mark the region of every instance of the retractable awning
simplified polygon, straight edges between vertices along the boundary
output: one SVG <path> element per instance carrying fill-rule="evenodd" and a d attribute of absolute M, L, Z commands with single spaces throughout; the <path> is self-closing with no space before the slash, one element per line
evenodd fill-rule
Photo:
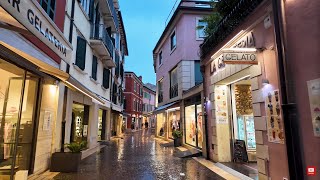
<path fill-rule="evenodd" d="M 78 81 L 69 74 L 63 71 L 44 62 L 38 59 L 33 57 L 26 53 L 7 44 L 2 41 L 0 41 L 0 47 L 8 50 L 16 54 L 38 67 L 38 70 L 56 78 L 56 79 L 60 80 L 70 88 L 73 90 L 76 90 L 89 97 L 103 104 L 105 103 L 105 101 L 97 96 L 97 95 L 88 89 Z"/>
<path fill-rule="evenodd" d="M 165 110 L 179 103 L 178 101 L 170 103 L 169 103 L 162 106 L 156 108 L 153 112 L 155 114 L 160 113 L 160 112 Z"/>

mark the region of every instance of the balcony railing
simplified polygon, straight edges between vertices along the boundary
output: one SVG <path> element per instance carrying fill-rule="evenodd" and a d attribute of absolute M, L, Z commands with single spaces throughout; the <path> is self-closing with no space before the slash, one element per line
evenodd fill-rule
<path fill-rule="evenodd" d="M 176 84 L 170 87 L 170 99 L 174 98 L 178 96 L 178 84 Z"/>
<path fill-rule="evenodd" d="M 117 30 L 119 30 L 119 23 L 117 13 L 113 3 L 113 0 L 108 0 L 109 5 L 111 13 L 113 17 L 114 22 Z"/>
<path fill-rule="evenodd" d="M 163 92 L 159 92 L 158 97 L 158 103 L 162 103 L 163 101 Z"/>
<path fill-rule="evenodd" d="M 113 57 L 114 47 L 114 45 L 112 39 L 109 34 L 105 26 L 106 25 L 100 24 L 92 24 L 91 27 L 91 39 L 97 40 L 101 40 L 105 46 L 106 46 L 111 57 Z"/>

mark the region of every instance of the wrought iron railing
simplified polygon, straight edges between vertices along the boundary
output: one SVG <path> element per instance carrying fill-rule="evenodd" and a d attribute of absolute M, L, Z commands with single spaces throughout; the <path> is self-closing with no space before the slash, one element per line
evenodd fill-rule
<path fill-rule="evenodd" d="M 109 52 L 111 57 L 113 57 L 114 47 L 114 43 L 113 43 L 111 38 L 104 24 L 92 24 L 91 27 L 91 39 L 101 40 L 107 48 Z"/>
<path fill-rule="evenodd" d="M 116 10 L 113 3 L 113 0 L 108 0 L 108 2 L 110 9 L 111 13 L 113 17 L 114 22 L 117 30 L 119 30 L 119 22 Z"/>
<path fill-rule="evenodd" d="M 170 87 L 170 99 L 174 98 L 178 96 L 178 84 L 176 84 Z"/>
<path fill-rule="evenodd" d="M 238 27 L 245 19 L 247 17 L 254 11 L 263 0 L 240 0 L 239 2 L 228 15 L 225 16 L 216 27 L 213 33 L 205 39 L 204 43 L 201 46 L 201 59 L 205 58 L 212 50 L 215 47 L 220 43 Z"/>
<path fill-rule="evenodd" d="M 158 95 L 158 103 L 162 103 L 163 101 L 163 92 L 159 92 Z"/>

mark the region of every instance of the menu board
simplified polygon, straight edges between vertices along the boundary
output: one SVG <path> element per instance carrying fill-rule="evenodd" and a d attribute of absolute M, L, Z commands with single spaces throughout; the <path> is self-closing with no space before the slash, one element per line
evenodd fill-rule
<path fill-rule="evenodd" d="M 320 79 L 316 79 L 307 82 L 308 87 L 308 91 L 310 104 L 311 114 L 312 122 L 313 126 L 314 136 L 319 137 L 320 137 Z"/>
<path fill-rule="evenodd" d="M 245 141 L 243 140 L 235 140 L 234 145 L 234 156 L 233 160 L 236 162 L 240 161 L 241 162 L 248 162 L 248 157 L 246 147 Z"/>
<path fill-rule="evenodd" d="M 228 124 L 228 118 L 227 109 L 228 111 L 227 104 L 227 94 L 226 96 L 227 90 L 227 86 L 223 85 L 218 85 L 216 86 L 215 87 L 215 99 L 216 123 L 219 124 Z"/>
<path fill-rule="evenodd" d="M 274 90 L 276 91 L 269 92 L 268 95 L 265 100 L 266 110 L 267 125 L 268 135 L 268 140 L 269 142 L 278 143 L 284 144 L 284 139 L 283 122 L 281 112 L 281 106 L 280 99 L 279 90 Z"/>

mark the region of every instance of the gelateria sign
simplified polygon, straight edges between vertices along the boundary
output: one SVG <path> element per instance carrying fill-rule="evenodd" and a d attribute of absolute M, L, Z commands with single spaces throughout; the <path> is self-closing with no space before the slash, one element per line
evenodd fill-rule
<path fill-rule="evenodd" d="M 71 49 L 71 45 L 66 39 L 63 34 L 47 15 L 45 11 L 44 11 L 36 0 L 1 0 L 0 5 L 13 17 L 35 36 L 38 38 L 57 54 L 60 58 L 64 59 L 68 59 L 70 55 Z"/>
<path fill-rule="evenodd" d="M 223 52 L 223 60 L 225 64 L 258 64 L 256 50 L 255 48 L 231 48 L 227 49 L 224 49 Z"/>

